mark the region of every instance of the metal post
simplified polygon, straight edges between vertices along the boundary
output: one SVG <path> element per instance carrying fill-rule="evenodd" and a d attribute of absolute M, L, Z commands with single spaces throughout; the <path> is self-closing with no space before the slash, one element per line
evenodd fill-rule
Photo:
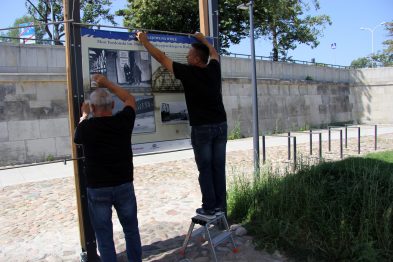
<path fill-rule="evenodd" d="M 343 158 L 343 145 L 342 138 L 343 138 L 342 135 L 343 137 L 342 130 L 341 128 L 340 131 L 340 156 L 342 160 Z"/>
<path fill-rule="evenodd" d="M 67 87 L 70 134 L 72 134 L 79 121 L 81 103 L 84 99 L 84 94 L 82 74 L 81 46 L 80 27 L 72 23 L 65 23 L 66 49 L 65 47 L 66 55 Z M 87 198 L 86 179 L 84 175 L 84 165 L 82 147 L 76 147 L 71 139 L 72 154 L 72 158 L 79 160 L 74 162 L 74 172 L 78 213 L 79 228 L 81 245 L 81 261 L 93 261 L 98 259 L 95 235 L 89 218 Z M 64 18 L 67 22 L 71 17 L 75 22 L 80 22 L 80 0 L 63 0 L 64 12 Z"/>
<path fill-rule="evenodd" d="M 297 165 L 297 150 L 296 137 L 293 137 L 294 143 L 293 141 L 294 145 L 294 168 L 296 171 Z"/>
<path fill-rule="evenodd" d="M 263 160 L 263 164 L 265 164 L 266 160 L 266 152 L 265 139 L 265 135 L 263 135 L 262 138 L 262 148 Z"/>
<path fill-rule="evenodd" d="M 321 161 L 322 158 L 322 133 L 319 133 L 319 157 Z"/>
<path fill-rule="evenodd" d="M 330 153 L 331 149 L 331 129 L 332 128 L 328 127 L 328 150 Z"/>
<path fill-rule="evenodd" d="M 347 148 L 347 134 L 348 136 L 347 132 L 348 134 L 348 129 L 346 125 L 345 128 L 345 148 Z"/>
<path fill-rule="evenodd" d="M 360 131 L 361 131 L 359 126 L 358 129 L 358 154 L 360 154 Z"/>
<path fill-rule="evenodd" d="M 374 129 L 375 133 L 375 150 L 377 150 L 377 125 L 375 125 L 375 131 Z"/>
<path fill-rule="evenodd" d="M 313 133 L 312 135 L 312 130 L 311 129 L 309 130 L 310 134 L 309 133 L 310 138 L 309 136 L 310 142 L 310 155 L 312 155 L 313 146 L 312 145 L 312 141 L 313 141 L 312 137 Z"/>
<path fill-rule="evenodd" d="M 288 134 L 288 160 L 292 159 L 291 158 L 291 150 L 290 145 L 291 147 L 291 140 L 290 142 L 291 136 L 290 138 L 291 133 L 289 131 Z"/>
<path fill-rule="evenodd" d="M 252 75 L 253 97 L 253 133 L 254 155 L 254 170 L 257 175 L 259 172 L 259 134 L 258 127 L 259 129 L 258 120 L 258 102 L 257 93 L 256 72 L 255 49 L 254 30 L 253 7 L 254 1 L 252 0 L 249 3 L 249 9 L 250 31 L 250 42 L 251 46 L 252 68 Z"/>

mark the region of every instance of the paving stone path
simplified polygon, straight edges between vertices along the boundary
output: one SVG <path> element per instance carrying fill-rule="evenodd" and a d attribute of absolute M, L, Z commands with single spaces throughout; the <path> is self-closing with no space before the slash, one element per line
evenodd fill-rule
<path fill-rule="evenodd" d="M 78 219 L 75 192 L 75 185 L 73 177 L 68 177 L 43 181 L 20 184 L 12 186 L 0 187 L 0 261 L 79 261 L 80 245 Z M 200 206 L 200 192 L 197 177 L 198 176 L 194 160 L 189 159 L 139 166 L 135 168 L 135 187 L 138 204 L 138 216 L 143 248 L 143 261 L 188 261 L 197 262 L 212 261 L 207 244 L 196 240 L 192 241 L 186 253 L 186 258 L 180 256 L 179 251 L 190 223 L 190 218 L 194 215 L 195 209 Z M 218 247 L 217 255 L 220 261 L 265 261 L 269 262 L 290 261 L 287 257 L 279 253 L 269 254 L 263 251 L 255 250 L 251 236 L 234 236 L 241 252 L 235 254 L 231 250 L 231 245 L 227 244 Z M 227 154 L 227 167 L 228 185 L 233 177 L 242 173 L 247 174 L 253 171 L 253 157 L 252 150 L 240 150 Z M 278 146 L 267 150 L 267 160 L 273 166 L 290 167 L 293 163 L 287 160 L 287 146 Z M 113 216 L 116 248 L 118 253 L 119 261 L 126 261 L 124 252 L 125 248 L 124 239 L 115 211 Z M 339 145 L 337 141 L 332 141 L 332 152 L 327 152 L 327 142 L 323 142 L 323 157 L 328 160 L 339 159 Z M 393 136 L 389 134 L 379 136 L 379 146 L 378 151 L 393 150 Z M 373 137 L 362 138 L 361 147 L 361 154 L 374 152 Z M 309 159 L 309 144 L 300 144 L 297 149 L 298 158 L 315 160 L 316 153 Z M 357 139 L 350 139 L 348 148 L 344 150 L 344 156 L 357 155 Z M 314 143 L 314 151 L 318 152 L 318 144 Z"/>

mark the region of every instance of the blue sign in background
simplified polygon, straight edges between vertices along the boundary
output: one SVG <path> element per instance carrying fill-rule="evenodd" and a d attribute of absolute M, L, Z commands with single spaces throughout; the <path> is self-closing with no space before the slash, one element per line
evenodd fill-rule
<path fill-rule="evenodd" d="M 121 32 L 91 29 L 85 28 L 81 28 L 81 36 L 89 37 L 93 37 L 107 39 L 119 40 L 130 41 L 137 41 L 136 32 Z M 197 41 L 192 35 L 187 36 L 183 35 L 177 35 L 161 34 L 149 33 L 147 34 L 149 41 L 154 42 L 180 43 L 183 44 L 191 44 Z M 212 38 L 207 38 L 210 43 L 212 43 Z"/>

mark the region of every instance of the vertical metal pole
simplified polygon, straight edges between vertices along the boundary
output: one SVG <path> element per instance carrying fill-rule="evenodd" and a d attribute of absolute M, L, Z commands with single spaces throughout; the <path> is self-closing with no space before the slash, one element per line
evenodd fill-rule
<path fill-rule="evenodd" d="M 211 26 L 212 28 L 210 30 L 211 34 L 214 38 L 214 46 L 219 52 L 220 48 L 219 29 L 219 17 L 218 0 L 210 0 L 210 6 L 211 10 L 210 14 L 211 20 Z"/>
<path fill-rule="evenodd" d="M 319 133 L 319 157 L 321 161 L 322 158 L 322 133 Z"/>
<path fill-rule="evenodd" d="M 331 129 L 332 128 L 328 127 L 328 150 L 330 153 L 331 149 Z"/>
<path fill-rule="evenodd" d="M 358 154 L 360 154 L 360 131 L 361 131 L 359 126 L 358 129 Z"/>
<path fill-rule="evenodd" d="M 294 145 L 294 168 L 296 171 L 297 165 L 297 150 L 296 137 L 293 137 L 294 143 L 293 141 Z"/>
<path fill-rule="evenodd" d="M 375 131 L 374 129 L 375 135 L 374 133 L 375 137 L 375 150 L 377 150 L 377 125 L 375 125 Z"/>
<path fill-rule="evenodd" d="M 348 130 L 347 126 L 345 126 L 345 148 L 347 148 L 347 136 Z"/>
<path fill-rule="evenodd" d="M 252 75 L 253 97 L 252 103 L 253 107 L 253 133 L 254 155 L 254 170 L 257 175 L 259 172 L 259 133 L 258 128 L 259 130 L 258 119 L 258 101 L 257 94 L 256 71 L 255 48 L 254 31 L 253 8 L 254 1 L 251 0 L 249 4 L 249 9 L 250 31 L 250 42 L 251 46 L 252 68 Z"/>
<path fill-rule="evenodd" d="M 340 158 L 343 159 L 343 143 L 342 139 L 343 139 L 342 129 L 340 129 Z"/>
<path fill-rule="evenodd" d="M 288 149 L 288 160 L 292 159 L 291 158 L 291 146 L 290 148 L 291 144 L 291 137 L 290 136 L 291 134 L 292 133 L 288 132 L 288 139 L 287 137 L 288 141 L 288 147 L 287 145 Z"/>
<path fill-rule="evenodd" d="M 312 148 L 313 150 L 312 141 L 313 141 L 312 136 L 312 131 L 310 128 L 309 133 L 310 147 L 310 155 L 312 155 Z"/>
<path fill-rule="evenodd" d="M 82 73 L 81 46 L 80 27 L 72 23 L 65 23 L 66 51 L 66 62 L 67 86 L 69 118 L 70 134 L 74 133 L 75 128 L 79 122 L 81 102 L 84 100 L 84 95 Z M 80 159 L 83 155 L 82 147 L 76 147 L 72 140 L 72 135 L 71 136 L 72 158 L 78 158 L 78 161 L 73 161 L 74 165 L 74 175 L 76 190 L 76 194 L 78 213 L 79 227 L 81 246 L 81 261 L 91 261 L 98 260 L 98 258 L 94 232 L 89 218 L 87 198 L 86 179 L 84 175 L 84 162 Z M 74 22 L 80 22 L 80 0 L 63 0 L 64 12 L 64 20 L 69 20 L 72 18 Z"/>
<path fill-rule="evenodd" d="M 266 150 L 265 139 L 265 135 L 263 135 L 262 138 L 262 146 L 263 160 L 263 164 L 265 164 L 266 160 Z"/>

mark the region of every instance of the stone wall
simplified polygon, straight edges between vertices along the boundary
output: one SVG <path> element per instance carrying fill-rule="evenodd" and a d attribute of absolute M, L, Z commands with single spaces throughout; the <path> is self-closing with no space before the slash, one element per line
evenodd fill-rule
<path fill-rule="evenodd" d="M 311 81 L 304 81 L 262 80 L 257 80 L 259 131 L 264 134 L 284 131 L 324 127 L 333 123 L 337 124 L 359 122 L 353 111 L 354 105 L 354 98 L 348 83 L 326 83 Z M 247 137 L 252 135 L 252 87 L 248 79 L 234 79 L 226 78 L 223 82 L 223 87 L 224 101 L 227 111 L 229 127 L 232 128 L 238 123 L 240 126 L 242 136 Z"/>
<path fill-rule="evenodd" d="M 393 103 L 389 102 L 393 94 L 393 68 L 386 68 L 354 70 L 302 65 L 278 62 L 257 61 L 257 85 L 259 106 L 259 127 L 261 134 L 314 127 L 323 127 L 329 124 L 350 123 L 393 123 Z M 68 118 L 64 48 L 56 46 L 16 45 L 0 43 L 0 165 L 27 163 L 65 157 L 70 155 L 70 142 Z M 224 102 L 228 116 L 229 131 L 239 122 L 242 136 L 252 136 L 252 90 L 250 78 L 251 61 L 247 59 L 222 57 L 223 88 Z"/>
<path fill-rule="evenodd" d="M 16 163 L 29 163 L 39 161 L 43 161 L 70 155 L 70 143 L 68 123 L 68 115 L 67 98 L 65 80 L 65 74 L 44 73 L 36 74 L 25 74 L 21 73 L 11 74 L 0 73 L 0 165 Z"/>

